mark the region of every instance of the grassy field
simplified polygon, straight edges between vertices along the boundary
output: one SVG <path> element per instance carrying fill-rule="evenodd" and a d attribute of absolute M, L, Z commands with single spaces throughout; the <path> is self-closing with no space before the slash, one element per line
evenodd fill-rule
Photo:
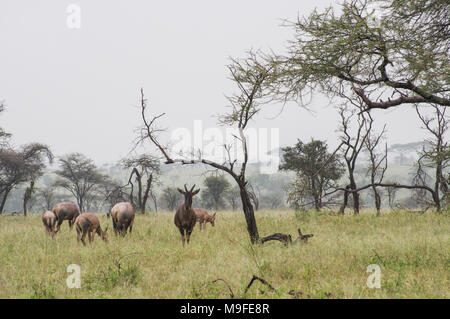
<path fill-rule="evenodd" d="M 264 236 L 277 232 L 290 233 L 296 238 L 296 229 L 300 226 L 304 233 L 315 234 L 308 243 L 284 247 L 280 242 L 274 241 L 259 245 L 250 245 L 242 212 L 219 212 L 214 229 L 209 223 L 206 231 L 199 232 L 197 225 L 191 237 L 191 244 L 183 249 L 178 231 L 173 223 L 173 213 L 159 213 L 148 216 L 137 216 L 132 235 L 118 239 L 111 233 L 107 245 L 97 235 L 93 244 L 87 247 L 77 244 L 75 228 L 70 232 L 66 221 L 54 241 L 46 235 L 39 216 L 0 216 L 0 298 L 229 298 L 230 294 L 225 282 L 211 282 L 217 278 L 225 279 L 237 298 L 293 298 L 288 292 L 292 290 L 302 292 L 296 297 L 305 298 L 450 298 L 450 221 L 448 215 L 429 213 L 421 215 L 404 212 L 393 212 L 377 218 L 370 211 L 357 216 L 337 216 L 325 213 L 308 213 L 257 211 L 256 215 L 260 235 Z M 71 263 L 81 266 L 81 289 L 69 289 L 66 284 L 67 268 Z M 366 271 L 369 264 L 378 264 L 381 268 L 381 289 L 369 289 L 365 283 L 369 275 Z M 262 277 L 274 287 L 275 291 L 269 291 L 260 283 L 256 283 L 244 294 L 245 289 L 253 274 Z M 100 221 L 104 225 L 111 223 L 103 213 Z"/>

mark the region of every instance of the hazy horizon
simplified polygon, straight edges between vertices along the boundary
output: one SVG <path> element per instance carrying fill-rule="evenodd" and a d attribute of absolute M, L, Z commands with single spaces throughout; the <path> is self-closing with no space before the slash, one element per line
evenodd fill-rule
<path fill-rule="evenodd" d="M 280 26 L 282 19 L 295 19 L 298 15 L 308 15 L 315 7 L 322 8 L 336 2 L 328 0 L 305 4 L 295 1 L 257 1 L 214 3 L 205 1 L 158 3 L 142 1 L 129 1 L 120 3 L 77 1 L 7 1 L 0 3 L 0 33 L 4 49 L 0 51 L 0 100 L 5 101 L 6 111 L 0 115 L 0 126 L 13 135 L 12 143 L 16 146 L 31 142 L 41 142 L 49 145 L 57 157 L 72 152 L 80 152 L 100 163 L 114 163 L 129 153 L 135 135 L 134 130 L 140 123 L 139 109 L 140 87 L 144 88 L 151 108 L 157 113 L 167 112 L 160 124 L 170 130 L 163 138 L 167 139 L 173 130 L 184 127 L 191 130 L 195 120 L 202 120 L 205 128 L 216 126 L 215 115 L 225 112 L 227 103 L 224 95 L 234 92 L 233 83 L 229 80 L 226 66 L 229 57 L 243 57 L 250 48 L 282 52 L 288 39 L 293 37 L 292 29 Z M 271 105 L 258 116 L 251 126 L 258 128 L 278 128 L 280 133 L 280 146 L 293 145 L 298 139 L 307 140 L 313 138 L 326 140 L 331 149 L 338 144 L 338 114 L 326 97 L 316 94 L 309 106 L 315 115 L 294 104 L 288 104 L 279 116 L 281 105 Z M 389 145 L 422 141 L 427 137 L 412 106 L 405 105 L 391 110 L 373 110 L 377 128 L 387 123 Z M 81 29 L 69 29 L 66 24 L 67 6 L 73 2 L 81 7 Z"/>

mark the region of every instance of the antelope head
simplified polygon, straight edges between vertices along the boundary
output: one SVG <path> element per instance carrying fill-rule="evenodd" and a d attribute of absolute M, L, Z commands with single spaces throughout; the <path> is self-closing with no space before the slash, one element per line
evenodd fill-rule
<path fill-rule="evenodd" d="M 186 185 L 185 183 L 184 188 L 185 189 L 184 191 L 179 188 L 176 189 L 180 192 L 180 193 L 184 195 L 185 201 L 184 199 L 185 207 L 186 211 L 190 211 L 192 207 L 192 197 L 196 195 L 201 190 L 199 189 L 193 191 L 195 187 L 195 183 L 193 186 L 190 190 L 187 190 Z"/>
<path fill-rule="evenodd" d="M 108 235 L 107 233 L 109 225 L 107 225 L 104 231 L 101 231 L 101 238 L 106 242 L 108 242 Z"/>
<path fill-rule="evenodd" d="M 213 215 L 209 216 L 208 215 L 208 219 L 212 226 L 214 227 L 215 218 L 216 216 L 216 211 Z"/>

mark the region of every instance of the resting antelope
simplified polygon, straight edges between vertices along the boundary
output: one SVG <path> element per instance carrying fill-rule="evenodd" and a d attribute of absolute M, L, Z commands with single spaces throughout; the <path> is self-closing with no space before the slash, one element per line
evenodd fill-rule
<path fill-rule="evenodd" d="M 64 220 L 68 220 L 69 224 L 69 228 L 72 229 L 73 223 L 74 225 L 75 220 L 79 215 L 80 214 L 78 206 L 75 203 L 71 202 L 62 202 L 64 203 L 59 203 L 54 206 L 52 210 L 56 217 L 57 223 L 56 229 L 55 233 L 59 232 L 60 228 L 60 226 Z"/>
<path fill-rule="evenodd" d="M 191 234 L 195 225 L 197 219 L 195 214 L 192 208 L 192 199 L 201 189 L 194 191 L 195 185 L 188 191 L 185 183 L 184 187 L 185 191 L 178 188 L 177 189 L 180 193 L 184 195 L 184 201 L 180 205 L 175 213 L 174 222 L 176 226 L 179 230 L 181 232 L 183 247 L 185 243 L 185 232 L 186 236 L 187 243 L 189 243 Z"/>
<path fill-rule="evenodd" d="M 118 234 L 123 236 L 127 233 L 128 227 L 131 235 L 134 220 L 135 216 L 134 210 L 132 204 L 128 202 L 120 202 L 115 204 L 111 210 L 110 213 L 113 225 L 114 231 L 116 235 Z"/>
<path fill-rule="evenodd" d="M 55 235 L 56 216 L 52 211 L 48 211 L 48 210 L 44 212 L 42 216 L 42 221 L 44 225 L 46 231 L 49 236 L 50 234 L 53 238 Z"/>
<path fill-rule="evenodd" d="M 108 225 L 104 231 L 101 228 L 99 218 L 95 214 L 91 213 L 83 213 L 76 218 L 75 223 L 77 234 L 77 241 L 79 242 L 80 238 L 84 246 L 86 246 L 85 238 L 87 233 L 91 244 L 94 240 L 95 234 L 96 232 L 106 243 L 108 240 L 107 235 Z"/>
<path fill-rule="evenodd" d="M 209 221 L 214 228 L 214 225 L 216 213 L 212 214 L 214 215 L 209 215 L 207 211 L 207 210 L 200 208 L 193 208 L 193 210 L 196 215 L 197 222 L 199 222 L 199 230 L 201 231 L 203 225 L 203 229 L 206 229 L 206 225 Z"/>

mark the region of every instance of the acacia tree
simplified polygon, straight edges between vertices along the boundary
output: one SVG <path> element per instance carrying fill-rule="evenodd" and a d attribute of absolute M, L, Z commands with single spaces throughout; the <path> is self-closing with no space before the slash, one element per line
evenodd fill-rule
<path fill-rule="evenodd" d="M 147 202 L 151 194 L 152 186 L 160 172 L 160 165 L 158 160 L 150 154 L 143 154 L 130 158 L 126 158 L 121 161 L 122 166 L 127 169 L 131 169 L 131 171 L 127 185 L 131 185 L 131 189 L 129 197 L 132 204 L 143 214 L 145 214 Z M 134 196 L 133 191 L 134 193 L 133 175 L 137 184 L 137 196 Z"/>
<path fill-rule="evenodd" d="M 201 197 L 204 204 L 207 208 L 213 208 L 217 210 L 225 206 L 224 198 L 224 194 L 227 192 L 230 187 L 230 183 L 226 179 L 224 176 L 207 176 L 204 181 L 205 188 L 203 188 Z"/>
<path fill-rule="evenodd" d="M 80 211 L 84 211 L 85 207 L 85 201 L 90 199 L 98 190 L 100 186 L 104 183 L 106 176 L 100 173 L 93 161 L 82 154 L 78 153 L 72 153 L 59 158 L 60 169 L 54 172 L 60 177 L 54 183 L 55 186 L 64 188 L 72 194 L 76 199 Z"/>
<path fill-rule="evenodd" d="M 15 150 L 10 147 L 0 149 L 0 194 L 1 198 L 0 207 L 0 213 L 2 213 L 7 199 L 11 191 L 18 186 L 26 182 L 30 182 L 34 181 L 42 175 L 47 161 L 51 163 L 53 159 L 53 155 L 48 146 L 37 143 L 32 143 L 21 147 L 19 150 Z"/>
<path fill-rule="evenodd" d="M 308 143 L 304 143 L 300 140 L 292 147 L 288 147 L 282 148 L 283 154 L 283 162 L 280 166 L 280 170 L 293 170 L 296 174 L 296 179 L 291 185 L 287 200 L 297 208 L 303 205 L 310 204 L 311 200 L 316 210 L 320 210 L 324 206 L 323 197 L 327 191 L 336 186 L 335 183 L 339 180 L 343 173 L 342 164 L 338 158 L 328 152 L 326 143 L 318 140 L 312 140 Z"/>
<path fill-rule="evenodd" d="M 253 208 L 247 189 L 246 170 L 249 157 L 245 130 L 250 122 L 261 109 L 262 104 L 267 100 L 267 95 L 262 89 L 263 84 L 268 78 L 271 70 L 257 61 L 256 54 L 250 52 L 247 58 L 240 61 L 232 59 L 232 62 L 228 66 L 231 76 L 231 80 L 238 86 L 238 93 L 227 97 L 231 107 L 231 111 L 225 114 L 220 117 L 220 123 L 224 125 L 235 126 L 238 132 L 236 138 L 240 143 L 242 148 L 243 158 L 242 163 L 237 163 L 237 159 L 231 160 L 230 156 L 224 163 L 218 163 L 201 157 L 189 160 L 178 158 L 172 158 L 168 149 L 159 142 L 156 134 L 162 130 L 155 127 L 155 121 L 162 117 L 165 113 L 150 118 L 146 115 L 147 105 L 143 90 L 141 88 L 141 113 L 143 125 L 140 131 L 139 143 L 148 140 L 160 150 L 166 160 L 166 164 L 176 163 L 187 164 L 204 164 L 225 172 L 233 178 L 239 187 L 243 209 L 247 225 L 247 229 L 252 243 L 259 242 L 259 236 Z"/>
<path fill-rule="evenodd" d="M 449 19 L 450 5 L 448 1 L 438 0 L 346 0 L 338 12 L 332 7 L 327 8 L 322 12 L 314 11 L 308 16 L 289 23 L 295 31 L 295 38 L 289 42 L 288 54 L 284 55 L 269 54 L 263 57 L 275 65 L 273 80 L 268 87 L 285 100 L 290 99 L 301 101 L 305 95 L 315 90 L 319 90 L 328 94 L 339 93 L 343 91 L 352 92 L 363 100 L 367 109 L 381 108 L 385 109 L 411 103 L 431 103 L 450 106 L 448 73 L 450 66 L 448 62 L 449 44 Z"/>

